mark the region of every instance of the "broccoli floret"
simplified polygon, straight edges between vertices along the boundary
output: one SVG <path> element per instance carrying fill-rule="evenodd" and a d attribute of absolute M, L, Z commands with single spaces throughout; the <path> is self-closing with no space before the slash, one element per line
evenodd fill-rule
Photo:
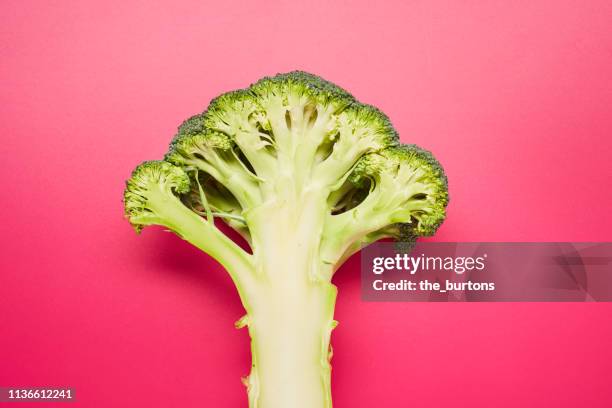
<path fill-rule="evenodd" d="M 433 235 L 445 218 L 448 201 L 447 179 L 441 166 L 431 153 L 414 145 L 401 145 L 363 156 L 355 166 L 341 189 L 343 195 L 338 201 L 341 212 L 328 214 L 322 245 L 323 256 L 326 261 L 335 264 L 346 259 L 365 245 L 384 238 L 393 238 L 409 244 L 405 246 L 409 249 L 418 237 Z M 348 201 L 343 199 L 349 197 Z"/>
<path fill-rule="evenodd" d="M 343 88 L 312 74 L 297 71 L 261 79 L 247 88 L 226 93 L 214 99 L 205 111 L 186 120 L 179 128 L 163 161 L 146 162 L 137 167 L 128 181 L 124 199 L 127 218 L 138 231 L 149 225 L 162 225 L 215 258 L 227 269 L 237 288 L 246 313 L 236 327 L 248 327 L 252 340 L 253 368 L 246 381 L 250 407 L 330 408 L 330 335 L 336 323 L 333 317 L 337 289 L 331 282 L 334 273 L 345 260 L 364 246 L 384 238 L 400 239 L 408 249 L 422 236 L 432 235 L 444 220 L 448 198 L 447 179 L 441 166 L 430 153 L 413 145 L 402 145 L 388 117 L 376 108 L 358 101 Z M 251 247 L 243 249 L 226 236 L 219 227 L 218 219 L 237 230 Z"/>
<path fill-rule="evenodd" d="M 353 182 L 359 183 L 362 179 L 367 178 L 374 181 L 374 187 L 370 193 L 365 204 L 373 206 L 371 210 L 380 213 L 389 214 L 389 222 L 414 223 L 414 231 L 421 236 L 432 235 L 437 229 L 445 217 L 445 209 L 448 202 L 447 179 L 440 165 L 430 152 L 421 149 L 414 145 L 402 145 L 398 147 L 386 149 L 374 154 L 364 156 L 357 165 L 350 177 Z"/>
<path fill-rule="evenodd" d="M 195 178 L 199 171 L 206 173 L 227 187 L 239 203 L 244 207 L 254 204 L 260 199 L 255 175 L 238 156 L 237 149 L 232 138 L 226 134 L 218 131 L 204 128 L 197 134 L 201 117 L 192 117 L 179 128 L 179 132 L 172 142 L 165 160 L 183 168 Z"/>
<path fill-rule="evenodd" d="M 169 227 L 164 208 L 158 205 L 162 199 L 179 201 L 174 194 L 186 193 L 189 189 L 189 178 L 183 169 L 164 161 L 146 161 L 137 167 L 128 181 L 124 195 L 124 199 L 126 215 L 130 222 L 135 228 L 138 233 L 143 226 L 156 224 Z"/>

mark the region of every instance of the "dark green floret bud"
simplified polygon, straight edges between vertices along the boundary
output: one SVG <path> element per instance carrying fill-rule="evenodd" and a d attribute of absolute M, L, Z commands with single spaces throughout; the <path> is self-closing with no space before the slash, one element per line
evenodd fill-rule
<path fill-rule="evenodd" d="M 195 160 L 209 156 L 212 150 L 229 151 L 233 148 L 233 142 L 231 138 L 223 133 L 204 129 L 204 133 L 180 134 L 172 141 L 169 151 L 164 159 L 176 165 L 189 165 Z"/>
<path fill-rule="evenodd" d="M 320 105 L 324 107 L 332 107 L 334 111 L 339 111 L 355 101 L 352 95 L 340 87 L 315 75 L 300 71 L 295 71 L 285 74 L 281 74 L 271 77 L 264 77 L 248 89 L 264 101 L 268 102 L 275 99 L 284 106 L 289 107 L 296 104 L 307 105 L 307 104 Z"/>
<path fill-rule="evenodd" d="M 186 120 L 179 126 L 177 134 L 175 138 L 182 136 L 188 136 L 205 133 L 204 118 L 204 114 L 199 114 L 191 117 Z"/>
<path fill-rule="evenodd" d="M 403 145 L 364 156 L 356 165 L 349 181 L 360 187 L 369 185 L 373 196 L 379 195 L 382 202 L 380 206 L 391 212 L 392 216 L 391 220 L 395 223 L 406 224 L 410 226 L 409 233 L 421 236 L 428 236 L 433 234 L 445 218 L 446 214 L 445 210 L 448 202 L 447 179 L 440 165 L 430 152 L 421 149 L 414 145 Z"/>
<path fill-rule="evenodd" d="M 206 129 L 225 133 L 231 136 L 235 135 L 238 131 L 249 131 L 253 129 L 253 125 L 256 120 L 255 117 L 259 116 L 263 113 L 261 107 L 252 93 L 247 90 L 238 90 L 223 94 L 212 100 L 208 108 L 203 115 L 203 125 Z"/>
<path fill-rule="evenodd" d="M 150 225 L 146 222 L 141 222 L 145 219 L 154 217 L 155 210 L 150 206 L 150 200 L 152 195 L 166 195 L 169 197 L 173 197 L 178 194 L 182 194 L 187 193 L 190 189 L 190 181 L 186 172 L 181 168 L 164 161 L 147 161 L 136 167 L 131 176 L 126 183 L 126 188 L 124 194 L 125 214 L 137 231 L 140 231 L 144 225 Z"/>
<path fill-rule="evenodd" d="M 337 129 L 339 136 L 344 138 L 355 137 L 354 143 L 360 142 L 369 142 L 371 146 L 370 152 L 397 145 L 399 140 L 398 135 L 387 116 L 375 107 L 368 105 L 358 103 L 354 103 L 338 115 L 337 125 Z"/>

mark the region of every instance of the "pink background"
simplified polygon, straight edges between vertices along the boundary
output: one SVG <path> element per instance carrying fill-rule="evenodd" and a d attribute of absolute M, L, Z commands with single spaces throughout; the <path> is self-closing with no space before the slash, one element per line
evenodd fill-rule
<path fill-rule="evenodd" d="M 179 122 L 202 109 L 218 93 L 244 86 L 266 74 L 304 68 L 350 89 L 361 100 L 378 106 L 389 114 L 404 140 L 433 150 L 448 171 L 452 199 L 447 220 L 435 240 L 542 241 L 611 241 L 612 222 L 610 217 L 612 137 L 612 4 L 608 1 L 354 1 L 267 2 L 35 1 L 3 0 L 0 6 L 0 101 L 2 234 L 0 240 L 0 385 L 62 385 L 75 387 L 82 407 L 246 407 L 246 395 L 239 379 L 249 368 L 248 335 L 232 327 L 243 311 L 226 275 L 211 259 L 170 234 L 151 228 L 138 237 L 122 218 L 123 181 L 140 160 L 161 158 Z M 377 304 L 360 302 L 358 263 L 356 256 L 337 274 L 339 327 L 334 333 L 333 387 L 336 407 L 608 407 L 612 405 L 612 304 Z"/>

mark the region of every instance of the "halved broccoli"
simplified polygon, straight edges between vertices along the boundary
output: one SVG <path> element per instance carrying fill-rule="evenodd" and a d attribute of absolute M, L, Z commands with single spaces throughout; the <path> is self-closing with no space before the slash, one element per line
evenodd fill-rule
<path fill-rule="evenodd" d="M 413 145 L 401 145 L 389 118 L 373 106 L 360 103 L 345 90 L 315 75 L 297 71 L 262 79 L 245 89 L 226 93 L 213 100 L 206 111 L 190 118 L 181 125 L 163 161 L 146 162 L 137 167 L 128 181 L 124 198 L 127 218 L 137 231 L 148 225 L 162 225 L 209 254 L 227 269 L 237 288 L 246 311 L 236 326 L 247 326 L 252 339 L 252 371 L 246 379 L 250 408 L 331 408 L 330 377 L 330 335 L 336 323 L 333 317 L 337 289 L 331 282 L 334 273 L 344 261 L 363 246 L 384 238 L 392 238 L 411 244 L 420 236 L 433 235 L 444 219 L 448 198 L 446 177 L 441 166 L 430 153 Z M 237 230 L 250 243 L 250 252 L 245 251 L 220 231 L 215 223 L 215 217 Z"/>

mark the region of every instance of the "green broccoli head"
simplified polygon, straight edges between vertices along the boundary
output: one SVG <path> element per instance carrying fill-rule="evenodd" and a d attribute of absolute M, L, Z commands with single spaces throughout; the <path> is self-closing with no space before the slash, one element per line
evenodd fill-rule
<path fill-rule="evenodd" d="M 228 92 L 213 99 L 205 111 L 186 120 L 179 128 L 163 161 L 145 163 L 137 168 L 128 183 L 125 195 L 126 212 L 131 222 L 139 229 L 143 226 L 158 223 L 176 231 L 176 225 L 167 220 L 168 202 L 209 221 L 217 216 L 236 229 L 251 243 L 253 254 L 258 260 L 274 229 L 272 219 L 283 219 L 283 225 L 312 225 L 310 241 L 317 242 L 325 262 L 337 268 L 346 255 L 361 245 L 383 238 L 391 238 L 412 242 L 418 237 L 433 234 L 444 220 L 448 199 L 446 175 L 432 154 L 413 145 L 400 145 L 397 133 L 388 117 L 375 107 L 359 102 L 346 90 L 315 75 L 300 71 L 262 78 L 246 89 Z M 295 226 L 295 233 L 299 235 L 302 228 Z"/>

